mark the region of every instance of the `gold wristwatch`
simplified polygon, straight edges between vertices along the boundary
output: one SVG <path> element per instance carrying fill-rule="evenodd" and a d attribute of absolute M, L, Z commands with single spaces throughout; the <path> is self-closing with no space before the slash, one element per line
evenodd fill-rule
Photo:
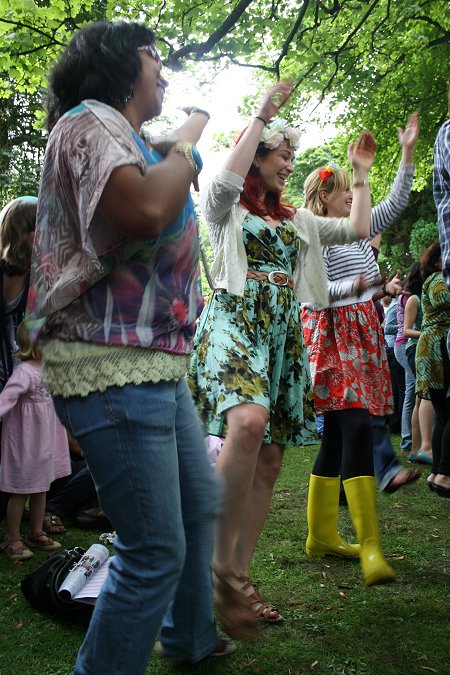
<path fill-rule="evenodd" d="M 198 175 L 198 168 L 193 156 L 192 147 L 193 149 L 193 144 L 189 142 L 185 141 L 178 141 L 173 144 L 170 150 L 170 152 L 176 153 L 182 155 L 188 162 L 192 170 L 194 176 Z"/>

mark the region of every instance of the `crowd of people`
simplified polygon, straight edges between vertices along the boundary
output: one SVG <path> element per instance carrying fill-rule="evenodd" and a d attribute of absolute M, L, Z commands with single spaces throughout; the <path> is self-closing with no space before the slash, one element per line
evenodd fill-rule
<path fill-rule="evenodd" d="M 281 623 L 281 609 L 265 600 L 249 575 L 252 558 L 266 520 L 285 448 L 317 441 L 316 413 L 323 417 L 323 432 L 309 482 L 306 555 L 359 559 L 366 585 L 393 581 L 396 573 L 384 558 L 376 509 L 376 481 L 389 494 L 420 478 L 418 469 L 404 469 L 392 447 L 387 424 L 401 435 L 401 446 L 411 462 L 430 464 L 427 486 L 436 496 L 450 497 L 450 212 L 449 121 L 444 124 L 436 141 L 434 186 L 441 242 L 429 246 L 402 283 L 400 270 L 389 280 L 381 278 L 377 260 L 381 236 L 406 208 L 414 175 L 413 154 L 420 128 L 417 112 L 398 133 L 403 155 L 388 198 L 372 208 L 369 175 L 376 153 L 375 139 L 366 130 L 349 146 L 347 156 L 353 175 L 331 162 L 314 170 L 306 179 L 302 209 L 284 202 L 283 189 L 293 169 L 300 134 L 278 115 L 293 91 L 288 81 L 270 87 L 215 179 L 201 192 L 201 207 L 214 253 L 211 291 L 204 306 L 200 291 L 198 230 L 190 184 L 197 188 L 202 162 L 196 146 L 210 118 L 207 111 L 190 105 L 184 123 L 164 139 L 149 140 L 141 135 L 142 124 L 160 115 L 166 86 L 153 32 L 140 23 L 104 21 L 78 30 L 49 76 L 48 119 L 49 135 L 38 198 L 22 197 L 7 205 L 0 214 L 2 346 L 0 408 L 2 423 L 0 483 L 8 528 L 1 549 L 14 561 L 30 559 L 32 547 L 52 552 L 62 545 L 51 537 L 65 533 L 63 518 L 77 513 L 81 524 L 105 523 L 115 529 L 115 555 L 76 661 L 75 674 L 145 673 L 151 652 L 192 663 L 232 653 L 236 646 L 218 633 L 213 606 L 224 631 L 235 640 L 254 636 L 258 622 Z M 338 533 L 338 511 L 343 489 L 358 543 L 345 542 Z M 205 449 L 205 435 L 222 439 L 213 470 Z M 25 540 L 20 533 L 27 500 L 30 524 Z"/>

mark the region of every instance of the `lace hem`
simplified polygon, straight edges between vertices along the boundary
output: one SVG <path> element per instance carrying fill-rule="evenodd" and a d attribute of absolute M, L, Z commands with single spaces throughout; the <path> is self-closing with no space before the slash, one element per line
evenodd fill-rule
<path fill-rule="evenodd" d="M 43 355 L 42 382 L 52 394 L 67 398 L 73 396 L 86 396 L 95 391 L 104 392 L 109 386 L 123 386 L 127 384 L 139 385 L 145 382 L 154 382 L 179 380 L 185 377 L 188 366 L 189 355 L 176 355 L 158 351 L 139 348 L 116 348 L 73 342 L 50 341 L 44 346 Z"/>

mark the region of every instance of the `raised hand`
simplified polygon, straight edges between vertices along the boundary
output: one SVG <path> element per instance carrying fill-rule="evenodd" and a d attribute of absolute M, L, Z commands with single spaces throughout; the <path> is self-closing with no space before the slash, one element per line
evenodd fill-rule
<path fill-rule="evenodd" d="M 415 145 L 419 136 L 420 127 L 419 122 L 419 116 L 418 112 L 414 112 L 409 118 L 405 129 L 398 127 L 397 130 L 399 140 L 402 146 L 409 148 L 414 148 Z"/>
<path fill-rule="evenodd" d="M 402 291 L 401 276 L 401 272 L 399 268 L 394 277 L 389 281 L 385 283 L 384 287 L 387 292 L 393 296 L 397 296 L 398 294 L 402 292 L 406 295 L 410 295 L 409 292 Z"/>
<path fill-rule="evenodd" d="M 370 131 L 363 131 L 360 135 L 357 141 L 352 143 L 348 146 L 347 155 L 352 166 L 355 170 L 358 169 L 368 172 L 370 169 L 374 161 L 377 147 L 374 137 Z"/>
<path fill-rule="evenodd" d="M 260 107 L 258 111 L 257 116 L 262 118 L 267 124 L 275 117 L 277 116 L 279 110 L 286 102 L 289 98 L 292 92 L 292 84 L 288 81 L 281 81 L 269 89 L 264 96 Z"/>

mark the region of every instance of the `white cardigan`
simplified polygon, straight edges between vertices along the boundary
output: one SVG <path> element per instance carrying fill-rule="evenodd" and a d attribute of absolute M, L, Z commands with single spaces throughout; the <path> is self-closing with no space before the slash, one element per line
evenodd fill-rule
<path fill-rule="evenodd" d="M 225 289 L 229 293 L 239 296 L 243 295 L 248 267 L 246 254 L 242 233 L 242 223 L 248 211 L 239 202 L 244 182 L 242 177 L 228 170 L 222 170 L 213 180 L 203 193 L 201 200 L 201 209 L 207 224 L 211 243 L 215 256 L 211 271 L 215 288 Z M 306 209 L 298 209 L 291 222 L 295 228 L 301 241 L 298 258 L 293 277 L 295 292 L 300 302 L 313 303 L 319 307 L 326 307 L 329 303 L 326 274 L 322 257 L 322 245 L 349 244 L 358 238 L 352 223 L 346 218 L 330 218 L 316 216 Z"/>

